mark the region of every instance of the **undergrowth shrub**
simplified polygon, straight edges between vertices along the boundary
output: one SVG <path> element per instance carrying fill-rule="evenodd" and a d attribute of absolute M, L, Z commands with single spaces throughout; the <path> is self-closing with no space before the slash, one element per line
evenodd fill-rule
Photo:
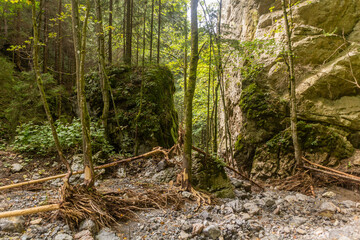
<path fill-rule="evenodd" d="M 24 152 L 39 155 L 47 155 L 56 152 L 56 149 L 49 124 L 37 125 L 32 122 L 28 122 L 17 127 L 15 139 L 12 145 L 13 149 L 20 152 Z M 70 123 L 65 123 L 58 120 L 55 123 L 60 143 L 64 152 L 75 152 L 81 150 L 82 142 L 82 138 L 81 125 L 80 121 L 77 119 Z M 96 123 L 91 122 L 91 129 L 92 152 L 95 153 L 101 150 L 106 153 L 111 153 L 114 149 L 105 138 L 104 129 L 96 124 Z"/>

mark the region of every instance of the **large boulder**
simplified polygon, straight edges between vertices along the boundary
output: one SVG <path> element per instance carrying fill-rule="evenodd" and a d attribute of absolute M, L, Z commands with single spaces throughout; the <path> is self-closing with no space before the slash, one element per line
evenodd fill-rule
<path fill-rule="evenodd" d="M 116 108 L 116 112 L 110 99 L 110 113 L 107 132 L 111 144 L 118 150 L 125 152 L 133 152 L 135 143 L 137 138 L 139 146 L 139 152 L 145 152 L 157 146 L 166 147 L 171 147 L 175 142 L 177 138 L 178 122 L 178 116 L 174 106 L 174 102 L 173 95 L 175 91 L 174 80 L 172 73 L 168 68 L 160 66 L 132 67 L 123 66 L 121 67 L 112 67 L 108 70 L 108 74 Z M 89 83 L 87 91 L 92 115 L 100 118 L 102 111 L 102 99 L 99 84 L 99 76 L 96 72 L 87 76 L 87 80 Z M 140 113 L 140 104 L 142 106 Z M 138 119 L 136 124 L 137 115 Z"/>
<path fill-rule="evenodd" d="M 293 1 L 292 17 L 292 37 L 295 59 L 296 92 L 298 101 L 299 133 L 300 141 L 306 156 L 325 165 L 337 165 L 339 161 L 352 155 L 355 147 L 360 147 L 359 140 L 354 134 L 360 131 L 360 86 L 357 81 L 360 73 L 360 0 L 310 0 Z M 235 151 L 235 157 L 239 167 L 257 177 L 265 178 L 274 177 L 285 177 L 293 173 L 294 160 L 291 136 L 289 129 L 289 85 L 286 60 L 282 57 L 286 38 L 283 26 L 283 14 L 280 1 L 270 0 L 223 0 L 223 31 L 226 37 L 232 40 L 246 42 L 240 49 L 247 54 L 239 58 L 233 58 L 226 68 L 226 95 L 229 111 L 230 131 L 232 135 Z M 224 116 L 220 114 L 220 135 L 224 137 Z"/>

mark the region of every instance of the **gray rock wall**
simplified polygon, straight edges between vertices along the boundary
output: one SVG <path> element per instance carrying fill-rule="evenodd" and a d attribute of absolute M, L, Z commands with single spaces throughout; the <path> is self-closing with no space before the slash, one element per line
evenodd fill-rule
<path fill-rule="evenodd" d="M 292 9 L 293 26 L 292 37 L 294 47 L 299 119 L 312 124 L 321 124 L 327 127 L 339 129 L 347 147 L 351 135 L 356 134 L 360 129 L 360 86 L 356 85 L 355 79 L 360 80 L 360 0 L 301 0 Z M 286 62 L 282 59 L 282 52 L 284 48 L 285 33 L 282 27 L 283 23 L 282 12 L 280 1 L 270 0 L 224 0 L 222 12 L 222 30 L 227 38 L 243 41 L 261 40 L 266 41 L 274 40 L 271 50 L 258 54 L 254 54 L 255 62 L 261 66 L 261 72 L 250 79 L 245 79 L 240 69 L 245 69 L 248 63 L 241 57 L 233 57 L 226 67 L 226 101 L 229 106 L 230 126 L 237 160 L 240 167 L 250 171 L 256 169 L 255 174 L 263 168 L 257 166 L 257 161 L 266 166 L 266 160 L 259 160 L 259 148 L 264 149 L 267 143 L 280 133 L 286 130 L 289 125 L 287 120 L 288 112 L 288 78 Z M 251 105 L 253 100 L 248 94 L 250 84 L 254 84 L 268 98 L 264 98 L 270 108 L 277 102 L 276 108 L 280 117 L 269 118 L 255 103 L 257 110 Z M 270 168 L 271 176 L 280 177 L 279 163 L 285 158 L 292 158 L 288 155 L 282 157 L 279 153 L 270 161 L 275 163 Z M 221 110 L 220 134 L 223 140 L 224 130 L 224 117 Z M 320 158 L 319 161 L 334 162 L 329 160 L 334 157 L 331 153 Z M 307 157 L 314 157 L 315 149 L 312 153 L 305 149 Z M 273 124 L 273 127 L 265 126 L 258 121 L 266 121 L 266 125 Z M 347 157 L 337 154 L 337 160 Z M 225 144 L 222 140 L 219 145 L 223 149 Z M 302 139 L 304 146 L 309 139 Z M 282 103 L 285 108 L 279 107 Z M 261 159 L 270 159 L 262 156 Z M 352 144 L 358 146 L 358 142 Z"/>

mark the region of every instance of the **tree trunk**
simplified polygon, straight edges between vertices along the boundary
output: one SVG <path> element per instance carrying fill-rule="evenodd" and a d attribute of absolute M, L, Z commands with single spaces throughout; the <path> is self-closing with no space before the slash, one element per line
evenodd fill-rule
<path fill-rule="evenodd" d="M 87 187 L 92 187 L 94 184 L 94 171 L 93 167 L 91 147 L 90 128 L 90 119 L 86 103 L 85 90 L 85 82 L 84 73 L 86 49 L 86 39 L 87 25 L 90 9 L 90 0 L 86 0 L 86 11 L 84 20 L 81 29 L 79 18 L 79 4 L 78 0 L 71 0 L 72 8 L 72 24 L 76 65 L 76 75 L 78 103 L 79 107 L 80 117 L 82 128 L 82 138 L 85 178 L 84 180 Z"/>
<path fill-rule="evenodd" d="M 184 105 L 183 103 L 184 108 L 182 114 L 183 118 L 186 118 L 184 117 L 185 113 L 185 98 L 187 90 L 187 77 L 188 59 L 188 42 L 187 44 L 188 34 L 187 17 L 187 12 L 185 15 L 185 22 L 184 27 L 185 33 L 184 50 Z"/>
<path fill-rule="evenodd" d="M 229 118 L 228 111 L 225 99 L 225 85 L 223 75 L 223 71 L 221 51 L 221 24 L 222 4 L 222 0 L 220 0 L 219 5 L 219 10 L 217 28 L 216 42 L 217 46 L 217 72 L 222 102 L 224 110 L 224 114 L 225 130 L 224 130 L 226 145 L 226 155 L 228 158 L 229 163 L 234 167 L 235 164 L 233 155 L 232 144 L 231 133 L 229 127 Z"/>
<path fill-rule="evenodd" d="M 109 0 L 109 28 L 108 45 L 108 64 L 111 65 L 112 65 L 112 34 L 113 16 L 113 0 Z"/>
<path fill-rule="evenodd" d="M 191 156 L 192 144 L 192 118 L 193 98 L 195 90 L 196 84 L 197 75 L 198 55 L 198 31 L 197 14 L 197 10 L 198 0 L 191 0 L 191 53 L 190 66 L 189 79 L 185 99 L 185 129 L 184 148 L 183 171 L 182 188 L 189 189 L 191 185 L 191 176 L 192 160 Z"/>
<path fill-rule="evenodd" d="M 160 43 L 161 27 L 161 0 L 159 0 L 159 4 L 158 19 L 158 35 L 157 50 L 157 64 L 161 63 L 160 62 Z"/>
<path fill-rule="evenodd" d="M 63 85 L 62 84 L 62 64 L 63 60 L 62 53 L 62 21 L 58 19 L 58 29 L 57 33 L 58 37 L 56 53 L 56 69 L 58 78 L 57 81 L 59 86 Z M 62 100 L 61 91 L 57 97 L 57 113 L 58 119 L 61 115 L 62 109 Z M 61 16 L 62 8 L 62 0 L 59 0 L 58 5 L 58 15 Z"/>
<path fill-rule="evenodd" d="M 212 52 L 211 54 L 212 46 L 212 38 L 210 34 L 209 38 L 210 36 L 209 42 L 210 40 L 209 49 L 209 54 L 210 52 L 209 60 L 208 79 L 208 83 L 207 102 L 207 119 L 205 137 L 205 146 L 206 154 L 209 154 L 209 144 L 211 136 L 210 133 L 210 88 L 211 83 L 212 59 Z"/>
<path fill-rule="evenodd" d="M 44 0 L 43 7 L 43 20 L 44 18 L 43 25 L 44 23 L 43 30 L 44 43 L 43 48 L 43 73 L 45 73 L 47 72 L 48 58 L 48 28 L 47 19 L 48 17 L 47 0 Z"/>
<path fill-rule="evenodd" d="M 145 64 L 145 57 L 146 41 L 146 16 L 147 8 L 147 4 L 146 0 L 145 1 L 145 7 L 143 17 L 143 44 L 142 48 L 143 46 L 142 61 L 142 65 L 144 68 Z"/>
<path fill-rule="evenodd" d="M 126 10 L 127 6 L 126 5 L 128 0 L 124 0 L 123 9 L 123 57 L 125 60 L 126 50 Z"/>
<path fill-rule="evenodd" d="M 296 90 L 294 70 L 294 56 L 292 47 L 291 34 L 287 14 L 285 0 L 282 0 L 282 6 L 284 18 L 284 24 L 287 41 L 287 45 L 286 47 L 288 58 L 288 69 L 290 84 L 290 96 L 291 108 L 290 112 L 291 128 L 293 142 L 295 158 L 298 167 L 302 167 L 302 161 L 301 157 L 302 153 L 301 148 L 299 142 L 297 128 L 297 111 Z"/>
<path fill-rule="evenodd" d="M 46 115 L 50 125 L 53 138 L 54 138 L 55 145 L 61 161 L 63 162 L 66 167 L 68 172 L 65 178 L 65 184 L 68 184 L 68 181 L 72 173 L 70 165 L 64 156 L 61 147 L 56 130 L 54 123 L 46 97 L 41 76 L 39 62 L 39 27 L 37 23 L 36 14 L 36 0 L 31 0 L 32 6 L 32 13 L 33 35 L 33 62 L 36 80 L 44 107 Z"/>
<path fill-rule="evenodd" d="M 98 60 L 100 80 L 100 84 L 102 93 L 103 103 L 103 110 L 101 118 L 103 126 L 105 130 L 105 135 L 107 139 L 108 137 L 108 123 L 107 125 L 108 119 L 110 102 L 109 95 L 109 90 L 110 92 L 108 77 L 105 68 L 105 40 L 103 28 L 102 17 L 102 13 L 101 4 L 100 0 L 95 0 L 96 16 L 97 21 L 96 26 L 97 37 L 98 45 Z"/>
<path fill-rule="evenodd" d="M 125 64 L 130 65 L 131 65 L 132 51 L 132 16 L 131 11 L 132 13 L 132 7 L 131 0 L 126 0 L 126 38 L 126 42 L 125 59 L 124 60 Z"/>
<path fill-rule="evenodd" d="M 150 30 L 151 28 L 150 33 L 150 58 L 149 56 L 150 60 L 149 60 L 151 64 L 152 60 L 152 55 L 153 39 L 153 27 L 154 23 L 153 25 L 154 17 L 154 0 L 152 0 L 152 6 L 151 4 L 152 10 L 151 15 Z"/>
<path fill-rule="evenodd" d="M 217 140 L 218 138 L 218 95 L 219 83 L 218 81 L 214 94 L 215 92 L 214 109 L 214 118 L 213 129 L 214 127 L 213 136 L 213 141 L 212 145 L 213 149 L 213 152 L 217 154 L 218 148 Z"/>

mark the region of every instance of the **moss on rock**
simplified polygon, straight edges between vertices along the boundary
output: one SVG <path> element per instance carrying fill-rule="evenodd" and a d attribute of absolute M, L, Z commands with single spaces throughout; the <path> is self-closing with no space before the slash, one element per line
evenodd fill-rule
<path fill-rule="evenodd" d="M 171 71 L 167 68 L 162 66 L 132 67 L 125 66 L 115 67 L 108 68 L 108 75 L 116 107 L 116 115 L 112 104 L 110 104 L 110 114 L 108 124 L 108 130 L 110 141 L 117 149 L 126 152 L 133 152 L 134 148 L 136 131 L 136 124 L 135 119 L 139 112 L 140 104 L 142 102 L 142 110 L 138 122 L 138 128 L 139 152 L 144 152 L 149 150 L 156 146 L 170 147 L 177 141 L 178 120 L 178 116 L 174 106 L 174 102 L 173 95 L 175 91 L 174 80 Z M 99 77 L 96 72 L 87 76 L 87 79 L 90 84 L 87 90 L 90 104 L 93 115 L 100 118 L 102 107 L 102 100 L 99 85 Z M 141 84 L 143 84 L 143 95 L 141 98 Z M 118 120 L 120 128 L 116 125 Z"/>
<path fill-rule="evenodd" d="M 234 198 L 234 189 L 230 181 L 225 172 L 224 166 L 222 161 L 211 159 L 198 158 L 194 158 L 193 163 L 192 174 L 193 172 L 192 181 L 192 185 L 199 189 L 204 190 L 220 198 Z"/>
<path fill-rule="evenodd" d="M 346 132 L 331 126 L 327 126 L 317 123 L 307 123 L 301 120 L 298 124 L 298 133 L 301 146 L 305 155 L 314 161 L 316 161 L 324 165 L 337 165 L 341 159 L 350 157 L 353 153 L 354 149 L 350 142 L 346 138 Z M 272 177 L 281 178 L 291 175 L 295 166 L 291 133 L 289 127 L 276 135 L 262 146 L 257 149 L 254 158 L 254 160 L 251 172 L 254 177 L 264 179 Z"/>

